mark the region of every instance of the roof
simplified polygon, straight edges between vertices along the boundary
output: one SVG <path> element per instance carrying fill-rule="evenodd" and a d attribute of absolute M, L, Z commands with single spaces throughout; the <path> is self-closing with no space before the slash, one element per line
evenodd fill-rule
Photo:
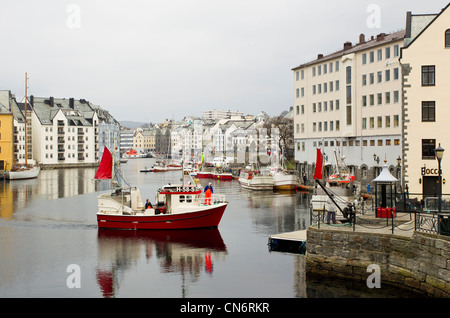
<path fill-rule="evenodd" d="M 402 50 L 409 47 L 423 32 L 425 32 L 432 23 L 441 16 L 442 13 L 447 10 L 450 6 L 450 1 L 445 8 L 443 8 L 439 14 L 419 15 L 412 15 L 410 11 L 407 14 L 407 31 L 406 35 L 408 36 L 408 40 L 407 44 Z M 427 23 L 425 22 L 430 21 Z"/>
<path fill-rule="evenodd" d="M 381 172 L 378 177 L 373 180 L 372 181 L 376 183 L 390 183 L 398 181 L 398 179 L 392 176 L 388 169 L 387 163 L 386 165 L 385 163 Z"/>
<path fill-rule="evenodd" d="M 371 40 L 360 43 L 353 45 L 349 42 L 345 43 L 349 45 L 349 48 L 340 50 L 330 54 L 304 64 L 302 64 L 292 69 L 294 70 L 317 64 L 344 56 L 345 55 L 358 52 L 371 49 L 392 42 L 404 39 L 406 31 L 405 30 L 402 30 L 388 34 L 381 33 L 375 37 L 372 37 Z"/>
<path fill-rule="evenodd" d="M 47 125 L 52 125 L 53 119 L 59 111 L 62 111 L 66 117 L 70 126 L 92 126 L 92 119 L 95 113 L 93 109 L 89 104 L 89 102 L 83 99 L 77 100 L 73 99 L 73 104 L 70 103 L 72 99 L 58 98 L 53 98 L 33 97 L 32 102 L 33 108 L 36 115 L 42 124 Z"/>

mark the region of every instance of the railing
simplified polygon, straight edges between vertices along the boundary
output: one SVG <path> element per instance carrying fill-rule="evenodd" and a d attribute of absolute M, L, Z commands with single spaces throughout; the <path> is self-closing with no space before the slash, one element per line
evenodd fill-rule
<path fill-rule="evenodd" d="M 369 199 L 358 203 L 358 205 L 355 210 L 355 217 L 349 222 L 338 224 L 335 226 L 345 226 L 352 227 L 354 232 L 356 229 L 356 223 L 360 227 L 370 230 L 384 230 L 388 229 L 392 234 L 400 232 L 411 231 L 411 230 L 428 233 L 450 236 L 450 201 L 441 200 L 441 211 L 438 210 L 438 198 L 434 197 L 428 197 L 423 200 L 414 200 L 410 201 L 406 200 L 406 204 L 397 203 L 395 214 L 392 208 L 383 218 L 374 218 L 380 222 L 372 222 L 368 223 L 367 219 L 363 220 L 362 217 L 373 216 L 377 215 L 373 200 Z M 325 207 L 314 211 L 311 206 L 310 213 L 310 225 L 325 226 L 328 212 Z M 340 213 L 338 209 L 336 213 L 338 220 Z M 401 213 L 401 219 L 398 217 Z"/>

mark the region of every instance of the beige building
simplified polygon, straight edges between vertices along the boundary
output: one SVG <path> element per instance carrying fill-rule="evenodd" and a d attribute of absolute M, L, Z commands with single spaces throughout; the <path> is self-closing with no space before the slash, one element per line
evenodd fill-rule
<path fill-rule="evenodd" d="M 438 14 L 428 15 L 417 15 L 407 14 L 407 26 L 405 40 L 407 45 L 402 49 L 400 61 L 404 71 L 404 151 L 403 155 L 404 171 L 404 180 L 408 186 L 410 193 L 423 193 L 429 196 L 435 196 L 438 192 L 438 162 L 435 155 L 435 148 L 439 146 L 447 150 L 442 161 L 443 193 L 450 193 L 450 186 L 445 180 L 449 181 L 450 172 L 450 142 L 447 138 L 450 134 L 450 127 L 448 121 L 450 114 L 450 8 L 450 4 Z"/>
<path fill-rule="evenodd" d="M 321 148 L 326 160 L 326 173 L 333 173 L 334 152 L 346 157 L 345 162 L 349 168 L 363 184 L 371 181 L 380 171 L 385 158 L 393 175 L 400 175 L 397 159 L 401 154 L 401 69 L 398 61 L 400 49 L 403 45 L 405 30 L 389 34 L 381 33 L 366 40 L 364 35 L 360 35 L 358 43 L 345 42 L 341 50 L 325 56 L 319 54 L 316 60 L 293 68 L 294 80 L 294 123 L 295 157 L 299 170 L 311 180 L 316 158 L 316 148 Z"/>

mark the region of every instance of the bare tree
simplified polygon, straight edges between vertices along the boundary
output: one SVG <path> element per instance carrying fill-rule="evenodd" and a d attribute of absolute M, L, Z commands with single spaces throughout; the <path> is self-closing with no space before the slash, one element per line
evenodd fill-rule
<path fill-rule="evenodd" d="M 272 129 L 277 128 L 279 132 L 278 147 L 283 150 L 287 160 L 291 160 L 294 156 L 294 126 L 293 119 L 281 115 L 274 117 L 270 118 L 264 123 L 263 127 L 267 129 L 268 138 L 272 138 Z"/>

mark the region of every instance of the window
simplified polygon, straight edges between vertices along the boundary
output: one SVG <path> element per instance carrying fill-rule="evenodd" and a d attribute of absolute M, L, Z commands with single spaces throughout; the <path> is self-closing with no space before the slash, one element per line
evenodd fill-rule
<path fill-rule="evenodd" d="M 346 119 L 347 125 L 352 125 L 352 108 L 351 106 L 347 106 L 346 109 L 346 117 L 347 117 Z"/>
<path fill-rule="evenodd" d="M 390 58 L 390 54 L 391 50 L 390 52 L 390 47 L 386 47 L 385 52 L 386 57 L 384 58 L 389 59 Z"/>
<path fill-rule="evenodd" d="M 388 128 L 390 127 L 390 116 L 385 116 L 385 127 Z"/>
<path fill-rule="evenodd" d="M 434 86 L 435 84 L 435 66 L 422 66 L 422 86 Z"/>
<path fill-rule="evenodd" d="M 382 81 L 382 73 L 380 70 L 377 74 L 377 79 L 378 83 L 381 83 Z"/>
<path fill-rule="evenodd" d="M 367 55 L 365 52 L 362 56 L 362 63 L 364 66 L 367 62 Z"/>
<path fill-rule="evenodd" d="M 346 69 L 346 84 L 351 84 L 351 73 L 352 69 L 351 66 L 348 66 Z"/>
<path fill-rule="evenodd" d="M 435 102 L 433 101 L 425 101 L 423 102 L 422 103 L 422 122 L 434 122 L 435 120 Z"/>
<path fill-rule="evenodd" d="M 377 55 L 378 61 L 381 61 L 382 59 L 382 50 L 380 49 L 377 50 Z"/>
<path fill-rule="evenodd" d="M 362 121 L 362 129 L 367 129 L 367 118 L 363 118 Z"/>
<path fill-rule="evenodd" d="M 362 78 L 362 85 L 365 86 L 367 85 L 367 75 L 363 75 Z"/>
<path fill-rule="evenodd" d="M 390 103 L 390 92 L 386 92 L 385 95 L 385 103 L 388 104 Z"/>
<path fill-rule="evenodd" d="M 395 45 L 394 48 L 394 57 L 400 56 L 399 55 L 399 45 Z"/>
<path fill-rule="evenodd" d="M 385 73 L 385 80 L 386 82 L 390 81 L 390 70 L 386 70 Z"/>
<path fill-rule="evenodd" d="M 336 61 L 335 64 L 335 71 L 338 72 L 339 70 L 339 61 Z"/>
<path fill-rule="evenodd" d="M 450 29 L 448 29 L 447 31 L 446 29 L 445 36 L 445 47 L 450 47 Z"/>
<path fill-rule="evenodd" d="M 378 116 L 377 119 L 377 128 L 382 128 L 382 116 Z"/>
<path fill-rule="evenodd" d="M 335 90 L 338 91 L 339 91 L 339 80 L 336 80 L 335 83 Z"/>
<path fill-rule="evenodd" d="M 351 90 L 352 86 L 350 85 L 346 87 L 346 98 L 347 104 L 351 104 L 352 102 L 352 88 Z"/>
<path fill-rule="evenodd" d="M 367 96 L 365 95 L 363 96 L 362 97 L 362 105 L 363 107 L 367 106 Z"/>
<path fill-rule="evenodd" d="M 373 63 L 374 61 L 374 51 L 371 51 L 370 54 L 370 63 Z"/>
<path fill-rule="evenodd" d="M 435 155 L 436 141 L 435 139 L 422 139 L 422 159 L 435 159 Z"/>
<path fill-rule="evenodd" d="M 394 80 L 398 80 L 399 78 L 399 68 L 395 68 L 394 71 Z"/>

